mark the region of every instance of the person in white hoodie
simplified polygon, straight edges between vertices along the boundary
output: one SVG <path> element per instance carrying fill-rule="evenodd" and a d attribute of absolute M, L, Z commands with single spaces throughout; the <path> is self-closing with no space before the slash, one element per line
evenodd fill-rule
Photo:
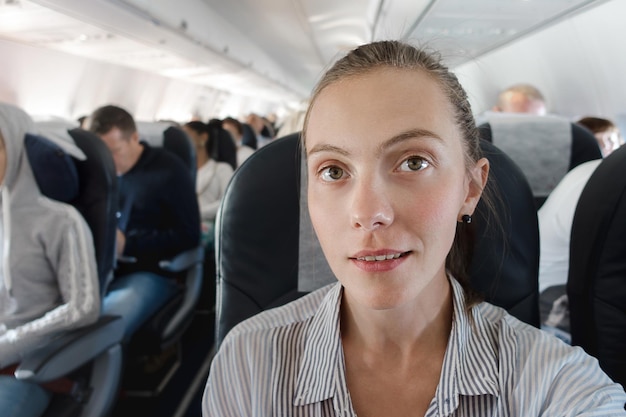
<path fill-rule="evenodd" d="M 26 355 L 67 330 L 92 323 L 99 317 L 101 304 L 92 235 L 84 219 L 74 207 L 45 197 L 41 194 L 33 174 L 24 145 L 25 133 L 36 133 L 33 121 L 24 111 L 11 105 L 0 103 L 0 344 L 0 414 L 4 417 L 13 416 L 28 417 L 41 415 L 48 405 L 51 393 L 37 384 L 16 379 L 13 375 L 14 368 Z"/>

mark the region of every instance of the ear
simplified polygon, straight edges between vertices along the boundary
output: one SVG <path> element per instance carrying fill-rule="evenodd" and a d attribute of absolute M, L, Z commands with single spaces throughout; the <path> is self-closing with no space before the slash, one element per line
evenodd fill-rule
<path fill-rule="evenodd" d="M 468 186 L 466 197 L 459 217 L 465 214 L 473 214 L 482 194 L 487 182 L 489 171 L 489 161 L 485 158 L 481 158 L 476 163 L 474 167 L 469 171 Z"/>
<path fill-rule="evenodd" d="M 131 134 L 130 139 L 131 142 L 135 142 L 138 143 L 140 138 L 139 135 L 140 134 L 136 131 Z"/>

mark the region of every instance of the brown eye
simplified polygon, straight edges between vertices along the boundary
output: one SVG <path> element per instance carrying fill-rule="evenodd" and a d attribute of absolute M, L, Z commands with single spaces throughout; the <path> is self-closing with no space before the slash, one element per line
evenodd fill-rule
<path fill-rule="evenodd" d="M 416 156 L 412 156 L 403 162 L 400 168 L 401 171 L 419 171 L 428 167 L 429 165 L 428 161 L 422 157 Z"/>
<path fill-rule="evenodd" d="M 344 173 L 343 169 L 340 168 L 335 166 L 330 166 L 332 167 L 328 167 L 323 170 L 321 175 L 323 180 L 328 181 L 334 181 L 338 180 L 342 178 Z"/>

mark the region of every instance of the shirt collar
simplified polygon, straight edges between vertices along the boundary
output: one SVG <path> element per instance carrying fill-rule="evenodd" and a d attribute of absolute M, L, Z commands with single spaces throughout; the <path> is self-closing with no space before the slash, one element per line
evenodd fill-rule
<path fill-rule="evenodd" d="M 323 299 L 318 310 L 311 320 L 309 328 L 307 332 L 303 359 L 297 376 L 294 403 L 297 406 L 323 401 L 332 397 L 336 390 L 335 384 L 330 382 L 335 380 L 336 372 L 343 364 L 339 362 L 342 357 L 342 349 L 340 333 L 339 312 L 341 301 L 342 287 L 340 283 L 336 283 L 330 290 Z"/>
<path fill-rule="evenodd" d="M 459 405 L 459 396 L 494 395 L 499 396 L 498 383 L 497 333 L 481 313 L 479 306 L 474 306 L 468 311 L 465 304 L 465 295 L 462 287 L 454 278 L 450 278 L 453 296 L 454 315 L 452 328 L 442 368 L 442 372 L 436 394 L 440 416 L 450 415 Z"/>
<path fill-rule="evenodd" d="M 436 394 L 440 415 L 448 415 L 459 406 L 459 395 L 498 395 L 497 376 L 498 372 L 497 343 L 497 334 L 481 314 L 478 306 L 473 307 L 469 313 L 466 309 L 463 288 L 454 278 L 450 278 L 452 290 L 454 311 L 453 324 L 442 368 L 442 373 Z M 318 310 L 312 319 L 307 333 L 303 358 L 296 382 L 294 405 L 299 406 L 323 401 L 333 397 L 336 393 L 338 388 L 334 382 L 344 366 L 340 332 L 340 310 L 342 291 L 341 283 L 336 283 L 323 299 Z"/>

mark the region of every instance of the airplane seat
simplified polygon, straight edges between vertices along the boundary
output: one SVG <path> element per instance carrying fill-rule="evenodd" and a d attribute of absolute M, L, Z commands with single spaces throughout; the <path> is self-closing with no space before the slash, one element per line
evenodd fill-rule
<path fill-rule="evenodd" d="M 178 344 L 183 334 L 192 321 L 201 292 L 204 278 L 203 273 L 204 249 L 199 241 L 198 246 L 180 253 L 173 258 L 160 261 L 159 266 L 164 270 L 178 274 L 181 282 L 180 291 L 144 324 L 139 329 L 132 338 L 127 347 L 129 354 L 136 358 L 160 354 L 169 349 L 176 349 L 176 360 L 173 366 L 161 381 L 151 381 L 148 385 L 157 382 L 156 388 L 147 386 L 142 378 L 130 382 L 126 393 L 130 395 L 136 394 L 154 396 L 162 390 L 180 361 L 180 355 Z M 196 159 L 194 147 L 191 140 L 181 128 L 162 122 L 137 122 L 137 127 L 141 140 L 156 148 L 161 147 L 180 157 L 188 169 L 194 183 L 196 178 Z"/>
<path fill-rule="evenodd" d="M 64 136 L 67 143 L 62 147 L 42 136 L 26 135 L 25 146 L 34 175 L 42 193 L 50 198 L 71 204 L 83 215 L 92 232 L 99 279 L 102 294 L 113 274 L 116 225 L 117 183 L 113 160 L 104 143 L 91 133 L 79 129 L 63 130 L 59 135 Z M 16 378 L 45 383 L 66 377 L 75 382 L 79 388 L 70 394 L 58 394 L 54 396 L 44 416 L 88 416 L 97 417 L 107 415 L 117 396 L 117 389 L 121 375 L 122 359 L 120 344 L 123 336 L 123 323 L 118 316 L 102 316 L 95 323 L 71 331 L 53 340 L 47 345 L 29 354 L 20 364 L 15 372 Z M 71 156 L 66 151 L 65 145 L 74 149 Z"/>
<path fill-rule="evenodd" d="M 626 387 L 626 177 L 623 170 L 626 165 L 626 148 L 622 147 L 612 153 L 600 163 L 586 184 L 578 201 L 572 225 L 570 248 L 570 258 L 567 291 L 569 302 L 572 344 L 581 346 L 588 353 L 598 359 L 601 367 L 613 380 Z"/>
<path fill-rule="evenodd" d="M 241 144 L 249 147 L 255 150 L 257 149 L 257 140 L 256 135 L 254 131 L 250 125 L 246 123 L 242 123 L 243 135 L 241 142 Z"/>
<path fill-rule="evenodd" d="M 488 184 L 495 192 L 493 202 L 497 218 L 491 218 L 485 202 L 481 198 L 473 217 L 477 220 L 468 225 L 474 236 L 474 246 L 469 271 L 471 287 L 484 296 L 485 300 L 504 308 L 511 314 L 521 320 L 536 327 L 540 327 L 538 278 L 539 270 L 539 227 L 534 197 L 526 176 L 512 159 L 495 145 L 481 139 L 480 144 L 481 150 L 490 163 Z"/>
<path fill-rule="evenodd" d="M 334 277 L 323 255 L 309 219 L 306 198 L 306 169 L 302 161 L 299 132 L 273 142 L 255 152 L 235 173 L 227 189 L 216 222 L 217 299 L 216 304 L 216 347 L 220 344 L 229 330 L 241 321 L 267 309 L 282 305 L 333 281 Z M 502 225 L 501 231 L 490 218 L 487 231 L 482 221 L 484 206 L 479 205 L 474 226 L 477 242 L 472 267 L 472 283 L 490 301 L 509 309 L 517 317 L 535 326 L 539 326 L 538 287 L 538 227 L 533 198 L 526 180 L 514 163 L 493 145 L 484 142 L 484 147 L 492 162 L 493 177 L 490 181 L 496 183 L 503 196 L 497 207 Z"/>
<path fill-rule="evenodd" d="M 221 121 L 217 120 L 211 120 L 208 124 L 209 139 L 207 146 L 212 146 L 208 151 L 212 159 L 218 162 L 227 162 L 234 170 L 237 169 L 237 146 L 231 134 L 222 127 Z"/>
<path fill-rule="evenodd" d="M 599 147 L 595 138 L 590 132 L 578 125 L 560 116 L 539 116 L 513 113 L 492 113 L 486 122 L 479 127 L 481 138 L 493 143 L 508 155 L 521 169 L 527 178 L 535 198 L 537 209 L 544 203 L 550 193 L 570 169 L 582 163 L 602 157 Z"/>

